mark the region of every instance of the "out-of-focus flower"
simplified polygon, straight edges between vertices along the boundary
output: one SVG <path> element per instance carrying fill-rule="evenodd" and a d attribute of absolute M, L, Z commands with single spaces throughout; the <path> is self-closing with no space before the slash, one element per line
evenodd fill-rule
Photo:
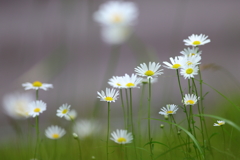
<path fill-rule="evenodd" d="M 142 78 L 138 77 L 136 76 L 138 75 L 132 74 L 131 78 L 128 74 L 124 74 L 126 75 L 122 77 L 123 82 L 122 83 L 124 88 L 135 88 L 139 86 L 142 80 Z"/>
<path fill-rule="evenodd" d="M 141 83 L 142 84 L 148 84 L 149 83 L 149 79 L 147 78 L 142 78 Z M 150 82 L 153 83 L 155 83 L 159 80 L 156 78 L 152 78 Z"/>
<path fill-rule="evenodd" d="M 192 57 L 190 56 L 199 55 L 203 52 L 201 51 L 197 51 L 200 50 L 196 47 L 192 47 L 194 48 L 187 48 L 186 50 L 186 47 L 183 51 L 179 52 L 185 56 Z"/>
<path fill-rule="evenodd" d="M 217 123 L 214 123 L 213 127 L 214 126 L 220 126 L 225 125 L 225 121 L 217 121 Z"/>
<path fill-rule="evenodd" d="M 35 100 L 34 96 L 28 93 L 22 93 L 14 92 L 16 93 L 9 94 L 4 96 L 3 99 L 3 105 L 4 113 L 5 113 L 9 116 L 16 119 L 24 119 L 28 117 L 29 116 L 28 111 L 28 104 Z"/>
<path fill-rule="evenodd" d="M 184 39 L 183 42 L 185 42 L 185 45 L 190 46 L 197 46 L 206 44 L 210 42 L 210 39 L 206 39 L 209 37 L 207 36 L 206 36 L 203 34 L 198 35 L 192 34 L 192 35 L 187 38 L 189 39 Z"/>
<path fill-rule="evenodd" d="M 34 81 L 36 82 L 30 83 L 31 82 L 23 83 L 22 85 L 25 89 L 26 90 L 33 89 L 38 90 L 39 89 L 48 90 L 49 88 L 53 88 L 53 86 L 54 85 L 50 84 L 43 83 L 39 81 Z"/>
<path fill-rule="evenodd" d="M 69 120 L 73 120 L 76 119 L 77 115 L 77 114 L 76 110 L 73 109 L 71 110 L 67 113 L 67 116 L 64 116 L 65 119 L 71 121 Z"/>
<path fill-rule="evenodd" d="M 96 135 L 98 135 L 100 133 L 101 127 L 100 123 L 96 122 L 98 121 L 92 120 L 78 120 L 76 121 L 75 122 L 75 123 L 73 127 L 73 131 L 77 134 L 80 139 L 84 139 L 91 136 Z"/>
<path fill-rule="evenodd" d="M 186 105 L 195 105 L 199 99 L 200 98 L 193 94 L 189 95 L 191 94 L 185 94 L 185 96 L 183 100 L 183 103 Z"/>
<path fill-rule="evenodd" d="M 165 108 L 164 106 L 159 113 L 159 114 L 163 115 L 176 114 L 176 112 L 178 109 L 177 105 L 171 104 L 167 104 Z"/>
<path fill-rule="evenodd" d="M 108 81 L 109 85 L 110 85 L 115 88 L 123 88 L 123 84 L 122 83 L 123 81 L 121 76 L 113 76 L 110 80 L 109 78 L 109 83 Z"/>
<path fill-rule="evenodd" d="M 97 98 L 100 98 L 100 101 L 112 102 L 116 102 L 114 101 L 117 100 L 117 96 L 119 95 L 119 92 L 114 89 L 112 89 L 106 88 L 106 95 L 105 93 L 102 89 L 101 93 L 99 92 L 97 92 L 98 96 Z"/>
<path fill-rule="evenodd" d="M 136 71 L 138 75 L 141 76 L 149 78 L 153 78 L 158 76 L 159 75 L 163 74 L 162 69 L 158 69 L 162 66 L 158 63 L 153 62 L 149 62 L 149 66 L 145 65 L 147 64 L 145 63 L 140 64 L 140 68 L 139 65 L 136 69 L 135 67 L 135 73 Z"/>
<path fill-rule="evenodd" d="M 39 116 L 39 114 L 46 110 L 46 103 L 45 103 L 41 100 L 36 100 L 38 101 L 34 101 L 28 104 L 28 110 L 29 116 L 36 117 L 34 116 Z"/>
<path fill-rule="evenodd" d="M 105 3 L 100 6 L 98 11 L 94 13 L 93 17 L 95 21 L 96 21 L 102 25 L 105 26 L 129 26 L 134 24 L 138 16 L 138 10 L 135 3 L 131 2 L 119 1 L 110 1 Z"/>
<path fill-rule="evenodd" d="M 69 113 L 71 105 L 65 104 L 62 105 L 62 107 L 61 105 L 57 111 L 57 115 L 56 113 L 57 116 L 62 118 L 63 117 L 69 116 L 67 114 Z"/>
<path fill-rule="evenodd" d="M 187 77 L 188 79 L 193 78 L 194 78 L 194 76 L 198 74 L 198 69 L 199 71 L 198 66 L 191 65 L 189 66 L 187 65 L 182 68 L 181 69 L 180 73 L 183 77 L 184 75 L 185 80 Z"/>
<path fill-rule="evenodd" d="M 118 130 L 117 128 L 116 132 L 112 132 L 111 135 L 112 137 L 110 139 L 119 144 L 122 144 L 131 143 L 133 139 L 132 133 L 130 132 L 131 133 L 127 133 L 127 130 Z"/>
<path fill-rule="evenodd" d="M 51 139 L 58 139 L 65 135 L 66 131 L 60 127 L 58 126 L 52 126 L 48 127 L 45 131 L 46 138 L 47 137 Z"/>

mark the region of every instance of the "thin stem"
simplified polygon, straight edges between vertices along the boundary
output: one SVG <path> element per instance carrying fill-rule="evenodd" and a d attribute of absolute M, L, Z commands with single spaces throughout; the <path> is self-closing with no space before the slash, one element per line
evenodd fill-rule
<path fill-rule="evenodd" d="M 37 151 L 39 140 L 39 116 L 36 116 L 35 121 L 36 119 L 36 124 L 35 128 L 36 126 L 36 131 L 37 139 L 35 149 L 34 156 L 34 160 L 36 157 Z"/>
<path fill-rule="evenodd" d="M 222 124 L 220 127 L 221 127 L 223 136 L 223 143 L 224 141 L 223 146 L 224 152 L 226 152 L 226 143 L 225 136 Z M 226 153 L 225 155 L 225 159 L 227 159 Z"/>
<path fill-rule="evenodd" d="M 108 160 L 108 149 L 109 137 L 110 123 L 110 102 L 106 102 L 108 103 L 108 122 L 107 133 L 107 137 L 106 148 L 107 160 Z"/>
<path fill-rule="evenodd" d="M 153 160 L 153 153 L 152 145 L 151 141 L 152 143 L 151 132 L 151 124 L 150 120 L 151 116 L 150 118 L 151 110 L 151 78 L 149 78 L 149 91 L 148 106 L 148 136 L 149 140 L 150 150 L 151 155 L 150 156 L 152 160 Z"/>
<path fill-rule="evenodd" d="M 124 104 L 123 98 L 122 89 L 120 89 L 120 94 L 122 107 L 124 118 L 124 128 L 127 129 L 127 127 L 126 114 Z"/>
<path fill-rule="evenodd" d="M 128 130 L 130 125 L 130 121 L 129 116 L 130 118 L 129 104 L 128 95 L 128 91 L 129 90 L 125 89 L 126 100 L 127 108 L 127 130 Z"/>
<path fill-rule="evenodd" d="M 82 160 L 82 156 L 81 147 L 80 139 L 78 138 L 76 139 L 78 143 L 79 153 L 79 159 Z"/>

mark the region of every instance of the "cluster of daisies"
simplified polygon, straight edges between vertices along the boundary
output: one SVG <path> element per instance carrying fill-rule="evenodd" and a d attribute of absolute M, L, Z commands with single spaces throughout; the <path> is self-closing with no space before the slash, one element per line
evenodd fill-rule
<path fill-rule="evenodd" d="M 120 44 L 127 40 L 130 36 L 132 32 L 133 27 L 136 22 L 138 15 L 138 9 L 135 3 L 131 2 L 121 1 L 109 1 L 105 3 L 101 5 L 100 4 L 99 10 L 94 13 L 93 18 L 93 19 L 101 25 L 101 35 L 104 42 L 115 45 Z"/>

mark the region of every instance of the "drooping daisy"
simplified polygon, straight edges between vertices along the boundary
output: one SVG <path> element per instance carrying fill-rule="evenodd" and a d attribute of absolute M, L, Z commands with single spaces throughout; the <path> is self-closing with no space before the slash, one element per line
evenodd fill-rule
<path fill-rule="evenodd" d="M 127 133 L 127 130 L 118 130 L 117 128 L 116 132 L 112 132 L 111 135 L 112 137 L 110 139 L 119 144 L 122 144 L 131 143 L 133 139 L 132 133 L 130 132 L 131 133 Z"/>
<path fill-rule="evenodd" d="M 14 92 L 16 93 L 9 94 L 4 96 L 3 99 L 3 105 L 4 113 L 5 113 L 9 116 L 16 119 L 24 119 L 28 117 L 29 117 L 28 110 L 28 104 L 33 101 L 35 99 L 33 95 L 28 93 L 22 93 Z"/>
<path fill-rule="evenodd" d="M 202 34 L 198 35 L 192 34 L 192 35 L 187 38 L 189 39 L 184 39 L 183 42 L 185 42 L 185 45 L 190 46 L 197 46 L 206 44 L 210 42 L 210 39 L 206 39 L 209 37 Z"/>
<path fill-rule="evenodd" d="M 200 98 L 193 94 L 189 95 L 191 94 L 185 94 L 185 96 L 183 100 L 183 103 L 186 105 L 195 105 L 199 99 Z"/>
<path fill-rule="evenodd" d="M 117 96 L 119 95 L 119 91 L 117 91 L 114 89 L 112 89 L 106 88 L 106 94 L 102 89 L 101 93 L 99 92 L 97 92 L 98 96 L 97 98 L 100 98 L 100 101 L 112 102 L 116 102 L 114 101 L 117 100 L 118 97 Z"/>
<path fill-rule="evenodd" d="M 203 52 L 201 51 L 197 51 L 200 50 L 196 47 L 190 48 L 188 46 L 187 50 L 186 47 L 183 51 L 179 52 L 185 56 L 192 57 L 190 56 L 199 55 Z"/>
<path fill-rule="evenodd" d="M 52 125 L 53 126 L 48 127 L 45 131 L 46 138 L 47 137 L 51 139 L 58 139 L 65 135 L 66 131 L 63 129 L 61 127 Z"/>
<path fill-rule="evenodd" d="M 109 85 L 110 85 L 115 88 L 124 88 L 122 82 L 123 82 L 122 77 L 118 76 L 113 76 L 110 80 L 109 78 L 109 83 L 108 81 Z"/>
<path fill-rule="evenodd" d="M 141 65 L 136 68 L 135 69 L 135 73 L 136 71 L 138 75 L 141 76 L 149 78 L 157 77 L 159 75 L 163 74 L 162 69 L 158 69 L 162 66 L 158 63 L 157 64 L 154 62 L 149 62 L 149 66 L 146 65 L 146 63 L 139 64 Z"/>
<path fill-rule="evenodd" d="M 39 89 L 48 90 L 49 88 L 53 88 L 53 86 L 54 85 L 50 84 L 43 83 L 39 81 L 34 81 L 36 82 L 30 83 L 31 82 L 23 83 L 22 85 L 25 89 L 26 90 L 33 89 L 38 90 Z"/>
<path fill-rule="evenodd" d="M 138 10 L 135 3 L 131 2 L 117 1 L 110 1 L 105 3 L 100 6 L 98 11 L 94 13 L 93 17 L 95 21 L 96 21 L 102 25 L 104 26 L 115 25 L 129 26 L 134 24 L 138 16 Z"/>
<path fill-rule="evenodd" d="M 68 112 L 69 113 L 71 105 L 65 104 L 62 105 L 62 107 L 61 105 L 57 111 L 57 115 L 56 113 L 57 116 L 62 118 L 63 117 L 67 116 Z"/>
<path fill-rule="evenodd" d="M 88 137 L 94 136 L 95 135 L 99 135 L 101 132 L 102 127 L 100 123 L 98 121 L 94 120 L 77 120 L 74 125 L 73 127 L 73 131 L 77 134 L 80 139 L 84 139 Z"/>
<path fill-rule="evenodd" d="M 162 107 L 161 111 L 158 113 L 162 115 L 176 114 L 176 112 L 178 109 L 177 105 L 171 104 L 167 104 L 166 107 Z"/>
<path fill-rule="evenodd" d="M 194 78 L 194 76 L 198 74 L 198 69 L 199 71 L 198 66 L 192 65 L 189 66 L 187 65 L 185 66 L 182 68 L 181 67 L 180 73 L 183 77 L 184 75 L 185 80 L 187 77 L 188 79 L 193 78 Z"/>
<path fill-rule="evenodd" d="M 214 123 L 213 127 L 214 126 L 220 126 L 225 125 L 225 121 L 217 121 L 217 123 Z"/>
<path fill-rule="evenodd" d="M 109 27 L 102 27 L 101 31 L 101 35 L 104 42 L 111 45 L 118 45 L 123 43 L 129 39 L 132 33 L 132 29 L 131 27 L 123 26 L 111 26 Z"/>
<path fill-rule="evenodd" d="M 67 116 L 64 116 L 65 119 L 71 121 L 69 120 L 73 120 L 76 119 L 77 115 L 77 114 L 76 110 L 73 109 L 71 110 L 67 113 Z"/>
<path fill-rule="evenodd" d="M 28 105 L 28 112 L 29 116 L 36 117 L 34 116 L 39 116 L 39 114 L 46 110 L 46 103 L 45 103 L 41 100 L 37 100 L 32 102 Z"/>
<path fill-rule="evenodd" d="M 184 58 L 180 56 L 178 56 L 174 58 L 170 57 L 170 59 L 171 63 L 164 61 L 163 63 L 167 66 L 163 66 L 169 69 L 178 69 L 182 67 L 184 63 Z"/>
<path fill-rule="evenodd" d="M 136 76 L 138 75 L 132 74 L 131 78 L 128 74 L 124 74 L 126 75 L 122 77 L 122 81 L 124 89 L 125 88 L 135 88 L 139 86 L 142 80 L 142 78 L 138 77 Z"/>

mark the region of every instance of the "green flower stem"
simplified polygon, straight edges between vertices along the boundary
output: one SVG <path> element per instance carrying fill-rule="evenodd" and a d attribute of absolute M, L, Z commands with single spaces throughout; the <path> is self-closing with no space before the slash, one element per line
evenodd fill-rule
<path fill-rule="evenodd" d="M 151 160 L 153 160 L 153 150 L 152 145 L 151 130 L 151 124 L 150 120 L 151 116 L 150 118 L 151 110 L 151 78 L 149 78 L 149 91 L 148 106 L 148 135 L 150 148 L 150 152 L 151 156 L 150 154 Z"/>
<path fill-rule="evenodd" d="M 120 94 L 122 107 L 124 118 L 124 128 L 127 129 L 127 125 L 126 114 L 124 104 L 123 98 L 122 89 L 120 89 Z"/>
<path fill-rule="evenodd" d="M 132 105 L 132 90 L 133 89 L 129 88 L 130 98 L 130 118 L 132 131 L 133 139 L 134 148 L 136 156 L 136 159 L 138 159 L 136 147 L 136 140 L 134 128 L 133 122 L 133 118 Z"/>
<path fill-rule="evenodd" d="M 82 160 L 82 156 L 81 147 L 80 139 L 78 138 L 77 138 L 76 139 L 78 143 L 79 153 L 79 160 Z"/>
<path fill-rule="evenodd" d="M 127 108 L 127 128 L 126 128 L 128 131 L 130 124 L 130 117 L 129 119 L 130 115 L 130 113 L 129 109 L 130 111 L 129 104 L 128 95 L 128 91 L 129 90 L 125 89 L 126 100 Z"/>
<path fill-rule="evenodd" d="M 224 152 L 226 152 L 226 146 L 227 144 L 226 143 L 225 136 L 222 124 L 220 127 L 221 127 L 223 136 L 223 143 L 224 141 L 223 146 Z M 225 153 L 225 159 L 227 159 L 227 155 Z"/>
<path fill-rule="evenodd" d="M 36 119 L 36 124 L 35 128 L 36 126 L 36 131 L 37 139 L 35 149 L 34 156 L 34 160 L 36 158 L 37 152 L 39 141 L 39 116 L 36 116 L 35 121 Z"/>
<path fill-rule="evenodd" d="M 108 152 L 109 154 L 108 150 L 109 138 L 110 124 L 110 102 L 106 102 L 108 103 L 108 121 L 107 134 L 106 148 L 107 160 L 108 160 Z"/>

